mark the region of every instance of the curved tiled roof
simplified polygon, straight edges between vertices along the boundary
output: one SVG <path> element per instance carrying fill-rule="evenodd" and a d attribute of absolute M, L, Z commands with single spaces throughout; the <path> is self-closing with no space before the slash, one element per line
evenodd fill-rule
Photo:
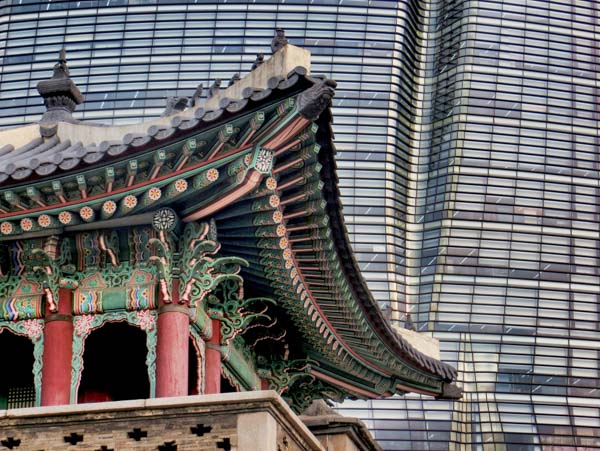
<path fill-rule="evenodd" d="M 0 184 L 33 179 L 75 169 L 82 170 L 85 166 L 146 148 L 150 145 L 156 145 L 182 135 L 190 130 L 205 127 L 259 104 L 273 96 L 274 92 L 287 90 L 295 86 L 299 80 L 305 79 L 307 68 L 298 66 L 285 77 L 270 77 L 267 89 L 256 89 L 248 88 L 242 91 L 243 97 L 236 100 L 225 97 L 220 100 L 218 108 L 207 110 L 201 105 L 195 109 L 187 110 L 182 114 L 171 116 L 169 124 L 151 124 L 144 133 L 125 133 L 120 140 L 111 140 L 85 145 L 80 141 L 59 138 L 60 132 L 48 138 L 34 137 L 28 142 L 15 149 L 11 143 L 2 143 L 3 136 L 0 129 Z M 73 124 L 73 129 L 95 127 L 101 129 L 107 126 L 99 124 L 80 123 Z"/>
<path fill-rule="evenodd" d="M 0 130 L 0 190 L 27 182 L 36 182 L 48 176 L 57 177 L 91 169 L 138 156 L 185 139 L 192 134 L 208 133 L 244 114 L 249 114 L 274 103 L 306 91 L 313 86 L 327 82 L 324 77 L 311 77 L 305 67 L 298 66 L 288 73 L 267 78 L 265 89 L 247 88 L 241 90 L 241 98 L 220 97 L 216 106 L 207 108 L 205 104 L 176 115 L 146 124 L 145 132 L 140 132 L 140 127 L 118 136 L 114 133 L 104 133 L 110 138 L 96 143 L 89 140 L 88 132 L 114 132 L 115 127 L 80 123 L 40 123 L 40 134 L 15 148 L 14 144 L 1 142 L 3 135 Z M 384 318 L 362 276 L 350 246 L 342 213 L 330 123 L 332 114 L 327 107 L 315 121 L 318 126 L 316 137 L 319 148 L 317 159 L 321 166 L 320 179 L 323 183 L 319 195 L 326 203 L 325 210 L 335 254 L 333 254 L 343 274 L 343 280 L 337 282 L 350 290 L 351 298 L 366 321 L 369 337 L 374 337 L 383 347 L 382 352 L 410 365 L 446 383 L 452 382 L 456 377 L 456 369 L 420 352 L 394 331 Z M 402 378 L 394 368 L 382 367 L 367 350 L 378 346 L 372 342 L 362 350 L 349 352 L 356 359 L 375 371 L 390 372 L 391 380 Z M 429 394 L 444 396 L 443 388 Z M 354 318 L 353 308 L 348 308 L 348 316 Z M 405 386 L 398 382 L 398 390 L 402 391 Z M 317 303 L 320 297 L 316 293 L 313 297 Z"/>

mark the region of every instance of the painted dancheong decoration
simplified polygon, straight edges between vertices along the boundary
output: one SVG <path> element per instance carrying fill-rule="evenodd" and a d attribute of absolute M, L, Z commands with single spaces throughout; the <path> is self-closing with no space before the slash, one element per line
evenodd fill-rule
<path fill-rule="evenodd" d="M 299 412 L 314 399 L 373 398 L 411 391 L 446 398 L 460 397 L 455 369 L 414 349 L 387 324 L 364 282 L 349 245 L 341 211 L 337 183 L 330 107 L 337 83 L 310 73 L 309 52 L 287 44 L 283 30 L 277 30 L 271 59 L 260 58 L 247 77 L 237 77 L 225 90 L 215 81 L 204 81 L 190 99 L 180 97 L 167 101 L 169 108 L 159 119 L 131 126 L 108 126 L 78 121 L 72 114 L 84 98 L 69 76 L 66 54 L 62 51 L 52 78 L 37 85 L 48 109 L 39 123 L 0 132 L 0 331 L 25 336 L 33 343 L 33 405 L 49 405 L 113 399 L 111 384 L 87 392 L 85 368 L 95 356 L 86 344 L 108 324 L 121 323 L 142 334 L 142 349 L 114 338 L 103 352 L 142 354 L 145 367 L 138 378 L 147 379 L 148 397 L 269 389 L 276 390 Z M 136 384 L 123 374 L 121 384 Z M 205 99 L 201 86 L 211 86 Z"/>

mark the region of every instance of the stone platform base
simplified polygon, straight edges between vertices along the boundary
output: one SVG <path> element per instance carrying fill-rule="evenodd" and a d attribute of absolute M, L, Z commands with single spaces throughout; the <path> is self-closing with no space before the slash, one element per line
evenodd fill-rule
<path fill-rule="evenodd" d="M 354 433 L 356 428 L 340 429 L 339 424 L 331 432 L 337 437 L 334 441 L 327 433 L 326 422 L 315 421 L 318 425 L 317 438 L 274 391 L 253 392 L 168 398 L 20 409 L 0 411 L 0 451 L 11 449 L 19 451 L 53 451 L 57 450 L 90 451 L 157 450 L 161 451 L 190 450 L 288 451 L 305 450 L 350 451 L 357 449 L 374 449 L 372 437 Z M 340 439 L 339 434 L 348 434 L 348 440 Z M 363 447 L 360 440 L 366 440 Z"/>

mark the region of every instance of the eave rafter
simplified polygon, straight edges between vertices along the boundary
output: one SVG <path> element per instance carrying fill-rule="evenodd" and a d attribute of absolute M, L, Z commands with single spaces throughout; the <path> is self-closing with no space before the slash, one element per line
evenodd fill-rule
<path fill-rule="evenodd" d="M 270 143 L 275 156 L 271 176 L 277 182 L 268 187 L 262 184 L 249 195 L 254 201 L 243 201 L 216 215 L 220 230 L 227 229 L 223 243 L 227 251 L 243 256 L 251 265 L 243 271 L 245 278 L 255 286 L 267 291 L 274 290 L 304 334 L 312 349 L 319 349 L 323 356 L 363 380 L 375 381 L 375 386 L 368 388 L 355 381 L 355 396 L 368 389 L 380 395 L 397 391 L 397 380 L 391 375 L 399 370 L 393 366 L 393 357 L 380 346 L 377 338 L 361 316 L 359 307 L 351 301 L 352 296 L 335 253 L 322 194 L 323 184 L 319 176 L 321 165 L 318 160 L 320 145 L 316 142 L 317 124 L 305 119 L 301 121 L 289 114 L 283 123 L 286 128 L 278 130 L 279 140 L 263 139 L 262 145 Z M 423 393 L 436 394 L 441 393 L 441 381 L 416 368 L 406 366 L 406 383 L 413 386 L 416 379 L 424 388 Z M 250 221 L 242 221 L 237 230 L 231 233 L 232 227 L 227 220 L 249 210 L 254 214 L 261 213 L 263 221 L 272 212 L 265 229 L 259 223 L 251 221 L 257 228 L 254 236 L 247 236 L 243 229 Z M 348 382 L 337 386 L 348 389 Z M 369 355 L 380 364 L 362 356 Z M 256 245 L 260 250 L 257 256 Z"/>

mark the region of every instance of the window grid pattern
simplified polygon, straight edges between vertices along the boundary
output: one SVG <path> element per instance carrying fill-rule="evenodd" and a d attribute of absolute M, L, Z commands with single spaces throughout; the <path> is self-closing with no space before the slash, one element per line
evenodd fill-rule
<path fill-rule="evenodd" d="M 600 241 L 598 122 L 598 44 L 595 38 L 600 10 L 597 2 L 538 1 L 458 1 L 429 2 L 424 27 L 431 38 L 425 41 L 421 71 L 423 102 L 417 113 L 412 172 L 418 175 L 410 186 L 408 216 L 411 226 L 407 236 L 407 302 L 420 331 L 432 334 L 441 342 L 442 358 L 458 366 L 465 399 L 449 405 L 412 396 L 392 402 L 359 402 L 354 408 L 371 414 L 370 426 L 385 437 L 387 449 L 600 449 L 599 273 Z M 397 429 L 413 433 L 393 435 Z M 361 410 L 376 405 L 372 412 Z"/>
<path fill-rule="evenodd" d="M 8 389 L 7 402 L 7 409 L 23 408 L 30 407 L 35 407 L 35 386 L 26 386 L 24 387 L 11 387 Z"/>

